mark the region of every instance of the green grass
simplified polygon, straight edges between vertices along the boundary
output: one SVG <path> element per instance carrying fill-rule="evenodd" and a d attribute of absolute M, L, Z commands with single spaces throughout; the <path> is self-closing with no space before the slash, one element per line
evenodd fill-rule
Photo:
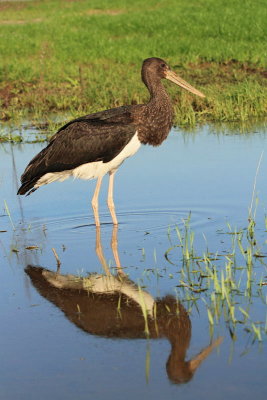
<path fill-rule="evenodd" d="M 246 120 L 267 115 L 266 94 L 267 13 L 264 1 L 240 0 L 202 0 L 137 1 L 129 2 L 120 0 L 64 1 L 38 1 L 0 2 L 0 90 L 1 100 L 0 117 L 4 120 L 20 120 L 31 114 L 34 119 L 46 120 L 47 113 L 65 111 L 72 116 L 120 105 L 143 102 L 148 98 L 140 78 L 140 66 L 144 58 L 155 56 L 165 58 L 176 71 L 207 95 L 206 99 L 199 99 L 168 84 L 173 100 L 175 112 L 175 123 L 183 125 L 193 125 L 197 122 Z"/>

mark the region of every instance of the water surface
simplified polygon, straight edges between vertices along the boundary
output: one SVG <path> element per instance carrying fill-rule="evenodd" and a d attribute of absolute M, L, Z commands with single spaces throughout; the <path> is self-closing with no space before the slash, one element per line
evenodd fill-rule
<path fill-rule="evenodd" d="M 249 329 L 252 324 L 238 325 L 234 336 L 223 318 L 215 328 L 212 336 L 205 302 L 209 298 L 206 292 L 197 294 L 180 287 L 182 263 L 181 249 L 177 246 L 168 253 L 171 264 L 164 255 L 166 251 L 179 243 L 175 227 L 184 233 L 184 221 L 191 215 L 190 226 L 195 235 L 194 250 L 201 255 L 208 250 L 215 253 L 231 252 L 232 236 L 225 232 L 247 228 L 254 183 L 256 186 L 254 200 L 258 197 L 255 232 L 260 243 L 262 256 L 267 254 L 265 224 L 267 189 L 266 181 L 267 161 L 266 157 L 267 137 L 264 129 L 244 134 L 205 127 L 196 132 L 182 132 L 174 129 L 165 143 L 158 148 L 143 146 L 137 154 L 123 164 L 115 178 L 115 201 L 119 223 L 117 249 L 122 268 L 132 282 L 160 305 L 168 294 L 179 300 L 183 307 L 190 311 L 191 335 L 179 326 L 171 333 L 163 327 L 158 339 L 151 333 L 149 341 L 144 333 L 145 325 L 134 329 L 130 327 L 139 304 L 131 312 L 121 304 L 121 315 L 110 316 L 108 299 L 97 295 L 87 302 L 91 322 L 97 314 L 109 322 L 109 331 L 101 325 L 81 325 L 87 311 L 78 307 L 67 311 L 68 293 L 60 298 L 62 291 L 46 289 L 23 270 L 29 265 L 56 272 L 57 264 L 52 249 L 56 249 L 61 262 L 61 274 L 74 274 L 78 279 L 91 273 L 101 276 L 105 273 L 99 258 L 99 245 L 90 204 L 95 182 L 73 181 L 52 184 L 40 189 L 29 197 L 16 197 L 19 177 L 28 162 L 45 144 L 2 144 L 0 148 L 0 215 L 1 309 L 1 399 L 29 399 L 33 398 L 76 399 L 118 399 L 143 397 L 147 399 L 199 398 L 224 399 L 249 398 L 265 399 L 267 386 L 265 377 L 267 364 L 264 327 L 266 320 L 266 286 L 262 286 L 261 296 L 257 293 L 259 281 L 266 282 L 267 271 L 264 257 L 258 259 L 253 268 L 253 294 L 250 299 L 237 296 L 236 314 L 239 306 L 248 311 L 252 322 L 261 327 L 262 343 Z M 186 383 L 176 383 L 167 361 L 175 346 L 190 341 L 184 361 L 191 361 L 218 338 L 221 343 L 203 359 Z M 116 275 L 116 264 L 111 246 L 113 228 L 106 204 L 107 182 L 106 177 L 100 196 L 101 250 L 111 271 Z M 245 259 L 238 255 L 237 266 L 246 267 Z M 188 300 L 198 296 L 197 307 Z M 128 329 L 120 324 L 129 317 Z M 173 374 L 181 374 L 175 366 Z M 244 268 L 242 282 L 247 272 Z M 98 255 L 95 249 L 98 243 Z"/>

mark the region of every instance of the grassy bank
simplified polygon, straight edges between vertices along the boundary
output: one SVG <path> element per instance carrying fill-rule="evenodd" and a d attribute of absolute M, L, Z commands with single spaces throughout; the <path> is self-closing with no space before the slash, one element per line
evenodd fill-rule
<path fill-rule="evenodd" d="M 168 84 L 173 99 L 176 123 L 186 125 L 204 121 L 231 121 L 262 117 L 267 114 L 266 55 L 266 42 L 267 32 L 265 3 L 261 1 L 234 0 L 230 2 L 223 0 L 193 0 L 189 2 L 182 0 L 157 1 L 153 0 L 129 2 L 120 0 L 78 1 L 44 1 L 0 2 L 0 96 L 1 100 L 0 119 L 5 120 L 18 120 L 30 116 L 36 120 L 46 120 L 46 116 L 52 112 L 65 111 L 70 117 L 110 107 L 146 101 L 147 93 L 140 80 L 140 66 L 143 59 L 152 56 L 159 56 L 166 59 L 180 75 L 206 94 L 207 99 L 199 99 Z"/>

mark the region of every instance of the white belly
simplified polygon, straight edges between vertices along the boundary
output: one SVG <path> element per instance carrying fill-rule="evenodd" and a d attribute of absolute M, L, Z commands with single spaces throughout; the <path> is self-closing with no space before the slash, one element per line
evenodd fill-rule
<path fill-rule="evenodd" d="M 107 173 L 115 172 L 125 159 L 135 154 L 141 145 L 136 132 L 132 139 L 116 157 L 110 161 L 105 163 L 102 161 L 93 162 L 84 164 L 71 170 L 46 174 L 39 179 L 34 186 L 36 188 L 49 183 L 56 181 L 63 181 L 72 176 L 75 178 L 78 178 L 88 180 L 97 178 L 102 177 Z"/>

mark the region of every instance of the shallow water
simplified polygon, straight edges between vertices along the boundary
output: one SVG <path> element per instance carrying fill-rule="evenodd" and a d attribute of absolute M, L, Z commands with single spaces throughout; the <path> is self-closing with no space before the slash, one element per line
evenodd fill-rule
<path fill-rule="evenodd" d="M 95 182 L 71 181 L 51 184 L 24 198 L 16 196 L 19 177 L 28 162 L 46 144 L 3 144 L 0 148 L 0 232 L 0 252 L 1 334 L 0 399 L 62 399 L 105 399 L 143 398 L 150 399 L 194 398 L 205 399 L 266 398 L 266 301 L 266 286 L 262 286 L 260 296 L 257 291 L 261 280 L 266 283 L 267 270 L 264 257 L 258 259 L 253 268 L 253 289 L 251 298 L 237 297 L 236 312 L 239 319 L 238 307 L 248 310 L 251 322 L 261 327 L 261 341 L 250 331 L 251 323 L 238 324 L 234 336 L 231 325 L 222 318 L 214 328 L 212 337 L 206 306 L 209 292 L 194 293 L 180 287 L 182 262 L 180 248 L 174 247 L 168 254 L 171 264 L 164 256 L 166 251 L 179 243 L 175 227 L 184 232 L 184 222 L 191 212 L 190 226 L 195 235 L 194 250 L 201 255 L 208 248 L 211 253 L 230 253 L 233 235 L 228 235 L 230 223 L 232 231 L 247 227 L 254 182 L 258 199 L 255 231 L 262 255 L 267 254 L 265 218 L 267 201 L 266 169 L 267 136 L 264 129 L 246 134 L 215 131 L 210 127 L 205 127 L 194 133 L 173 130 L 166 142 L 158 148 L 144 146 L 135 156 L 124 163 L 115 177 L 115 202 L 119 222 L 117 251 L 123 269 L 137 286 L 137 292 L 152 299 L 157 298 L 159 308 L 166 295 L 173 295 L 190 312 L 191 340 L 186 355 L 186 360 L 192 360 L 219 337 L 221 341 L 194 370 L 187 383 L 178 384 L 177 380 L 183 380 L 180 365 L 186 366 L 174 351 L 179 344 L 190 340 L 190 334 L 183 327 L 165 328 L 169 320 L 163 313 L 159 337 L 152 333 L 154 320 L 149 318 L 150 339 L 145 339 L 143 319 L 138 319 L 139 329 L 130 327 L 135 321 L 136 309 L 142 305 L 140 300 L 135 305 L 119 304 L 120 298 L 94 295 L 82 310 L 83 300 L 77 300 L 76 293 L 42 286 L 37 277 L 31 279 L 23 270 L 29 265 L 56 271 L 57 263 L 51 248 L 56 249 L 61 262 L 61 273 L 77 275 L 76 281 L 90 273 L 98 273 L 101 281 L 104 271 L 98 256 L 102 252 L 111 271 L 115 274 L 115 263 L 111 245 L 112 234 L 116 237 L 105 201 L 107 186 L 106 178 L 100 195 L 101 247 L 94 224 L 90 203 Z M 239 267 L 247 264 L 239 254 L 236 259 Z M 174 357 L 173 368 L 166 364 L 170 354 Z M 69 299 L 72 295 L 74 303 L 70 307 Z M 192 296 L 198 297 L 198 301 L 192 303 Z M 244 268 L 242 280 L 247 273 Z M 113 250 L 117 243 L 113 239 Z"/>

